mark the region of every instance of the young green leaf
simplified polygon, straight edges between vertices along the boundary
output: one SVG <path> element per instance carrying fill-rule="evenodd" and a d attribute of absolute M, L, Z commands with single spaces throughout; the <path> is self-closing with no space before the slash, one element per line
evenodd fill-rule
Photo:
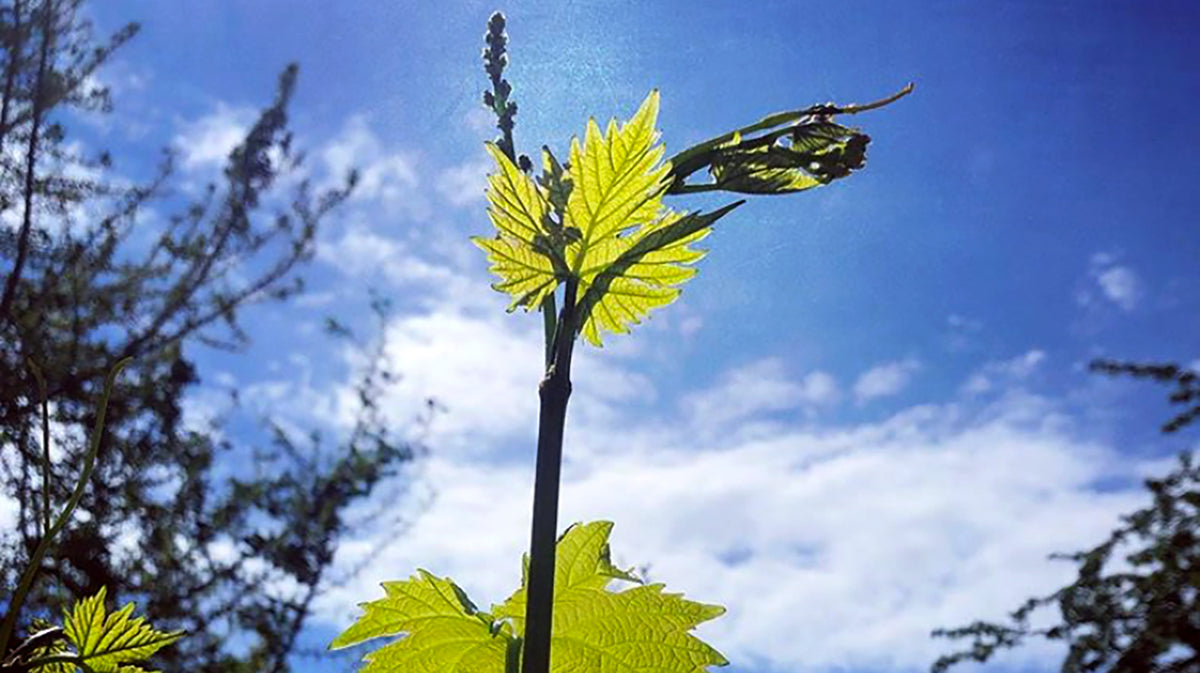
<path fill-rule="evenodd" d="M 557 542 L 551 672 L 602 671 L 609 673 L 703 673 L 709 665 L 725 665 L 728 661 L 717 651 L 689 633 L 696 625 L 724 613 L 723 607 L 684 600 L 680 595 L 663 593 L 661 584 L 645 585 L 614 593 L 606 587 L 615 580 L 639 582 L 635 576 L 612 565 L 608 542 L 613 523 L 602 521 L 571 526 Z M 330 649 L 346 648 L 376 637 L 406 635 L 365 656 L 364 673 L 504 673 L 512 669 L 524 632 L 528 567 L 520 589 L 489 613 L 480 612 L 451 580 L 438 578 L 423 570 L 404 582 L 384 582 L 385 598 L 361 605 L 366 612 L 331 644 Z"/>
<path fill-rule="evenodd" d="M 660 163 L 665 152 L 663 146 L 654 144 L 659 135 L 655 127 L 659 105 L 659 92 L 653 89 L 631 120 L 618 128 L 615 120 L 610 121 L 604 136 L 593 118 L 589 120 L 583 145 L 573 137 L 570 152 L 570 176 L 574 184 L 566 206 L 569 223 L 581 230 L 582 240 L 570 262 L 572 270 L 579 272 L 592 249 L 626 229 L 649 223 L 662 215 L 662 197 L 667 185 L 668 165 Z"/>
<path fill-rule="evenodd" d="M 417 574 L 405 581 L 383 583 L 386 598 L 360 605 L 366 610 L 359 620 L 333 641 L 329 649 L 340 649 L 377 637 L 407 634 L 404 638 L 390 643 L 364 657 L 367 665 L 361 670 L 365 673 L 406 672 L 435 673 L 504 673 L 508 642 L 511 638 L 510 629 L 495 626 L 486 614 L 478 613 L 461 589 L 450 580 L 436 577 L 421 569 Z"/>
<path fill-rule="evenodd" d="M 617 593 L 606 589 L 613 580 L 635 581 L 632 575 L 613 566 L 609 558 L 608 541 L 613 523 L 601 521 L 572 527 L 563 534 L 556 548 L 555 599 L 551 640 L 551 673 L 566 673 L 572 671 L 603 671 L 611 673 L 704 673 L 708 666 L 728 664 L 721 653 L 689 633 L 696 625 L 725 613 L 723 607 L 690 601 L 677 594 L 664 593 L 662 584 L 641 585 Z M 517 633 L 523 633 L 526 599 L 524 586 L 492 611 L 493 617 L 511 619 Z"/>
<path fill-rule="evenodd" d="M 637 236 L 623 236 L 605 242 L 594 253 L 594 266 L 584 269 L 582 286 L 584 291 L 579 303 L 583 335 L 590 343 L 600 346 L 600 328 L 616 333 L 628 333 L 628 325 L 638 323 L 648 310 L 674 302 L 680 292 L 678 286 L 697 273 L 692 264 L 702 258 L 705 252 L 688 247 L 711 233 L 711 224 L 744 202 L 738 201 L 711 213 L 692 213 L 682 217 L 674 213 L 640 231 Z"/>
<path fill-rule="evenodd" d="M 96 595 L 77 602 L 65 618 L 64 630 L 67 637 L 74 645 L 78 659 L 98 673 L 139 673 L 141 668 L 121 664 L 145 659 L 163 647 L 179 639 L 184 635 L 182 631 L 168 633 L 156 631 L 148 625 L 142 617 L 130 618 L 135 604 L 130 603 L 120 610 L 106 616 L 104 602 L 106 590 L 103 586 Z"/>
<path fill-rule="evenodd" d="M 14 651 L 10 652 L 5 660 L 4 665 L 14 668 L 51 657 L 69 654 L 66 644 L 63 639 L 64 635 L 62 629 L 43 619 L 34 617 L 31 621 L 30 635 Z M 56 661 L 36 666 L 37 673 L 76 673 L 76 666 L 65 662 Z"/>
<path fill-rule="evenodd" d="M 715 150 L 709 170 L 714 180 L 713 186 L 720 190 L 756 194 L 771 194 L 803 191 L 845 176 L 865 165 L 865 151 L 870 137 L 854 129 L 821 119 L 785 128 L 780 132 L 747 142 L 738 134 Z"/>
<path fill-rule="evenodd" d="M 494 238 L 472 237 L 472 241 L 486 252 L 491 263 L 490 270 L 502 279 L 492 286 L 495 290 L 509 293 L 513 298 L 509 311 L 521 305 L 528 309 L 540 306 L 543 298 L 557 287 L 556 268 L 550 248 L 543 246 L 550 233 L 545 224 L 551 205 L 544 190 L 516 167 L 496 145 L 487 142 L 486 148 L 498 165 L 500 172 L 488 176 L 488 213 L 498 233 Z"/>
<path fill-rule="evenodd" d="M 599 347 L 601 329 L 624 334 L 652 310 L 670 304 L 679 296 L 681 284 L 696 274 L 691 265 L 705 254 L 689 246 L 709 233 L 709 225 L 730 209 L 706 217 L 698 214 L 683 216 L 664 207 L 662 199 L 669 182 L 669 164 L 662 162 L 664 147 L 656 142 L 659 134 L 655 127 L 659 103 L 658 90 L 652 91 L 632 118 L 619 128 L 611 121 L 603 136 L 594 120 L 589 120 L 584 144 L 573 138 L 569 174 L 574 185 L 567 203 L 567 225 L 581 231 L 580 241 L 567 247 L 567 263 L 580 284 L 579 329 L 588 341 Z"/>
<path fill-rule="evenodd" d="M 600 346 L 600 330 L 623 333 L 653 310 L 677 299 L 680 285 L 696 273 L 691 265 L 704 255 L 688 246 L 707 235 L 709 226 L 732 207 L 709 214 L 678 214 L 662 205 L 671 165 L 662 161 L 665 148 L 657 142 L 658 91 L 652 91 L 632 118 L 621 126 L 612 120 L 603 134 L 595 120 L 589 120 L 582 145 L 576 137 L 571 144 L 569 169 L 565 170 L 547 149 L 543 153 L 543 174 L 540 185 L 520 171 L 496 146 L 487 145 L 500 170 L 489 177 L 488 213 L 497 231 L 496 237 L 472 239 L 489 254 L 490 270 L 502 279 L 492 287 L 514 297 L 510 310 L 518 306 L 535 307 L 562 281 L 573 277 L 579 284 L 577 327 L 592 344 Z"/>

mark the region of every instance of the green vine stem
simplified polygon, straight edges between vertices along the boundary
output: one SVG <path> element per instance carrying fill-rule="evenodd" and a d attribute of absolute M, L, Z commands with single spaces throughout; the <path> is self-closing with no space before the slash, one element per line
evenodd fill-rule
<path fill-rule="evenodd" d="M 43 526 L 42 530 L 43 536 L 48 535 L 51 526 L 50 515 L 50 487 L 51 473 L 49 443 L 49 419 L 47 389 L 44 378 L 39 368 L 32 359 L 27 358 L 27 364 L 37 383 L 41 404 L 43 439 L 43 485 L 42 494 L 43 498 L 42 507 Z"/>
<path fill-rule="evenodd" d="M 8 652 L 8 644 L 14 629 L 17 615 L 33 583 L 54 538 L 66 525 L 81 499 L 94 468 L 101 441 L 108 402 L 117 377 L 133 358 L 124 358 L 117 363 L 106 377 L 98 407 L 97 415 L 83 469 L 72 495 L 52 526 L 48 526 L 32 555 L 8 606 L 8 611 L 0 627 L 0 653 Z M 45 398 L 45 388 L 40 373 L 36 375 L 41 389 L 45 439 L 44 456 L 44 475 L 48 488 L 49 470 L 48 421 L 45 414 L 49 404 Z M 48 495 L 44 501 L 48 503 Z"/>
<path fill-rule="evenodd" d="M 570 372 L 575 336 L 578 331 L 576 312 L 578 280 L 570 277 L 565 283 L 561 312 L 556 311 L 555 293 L 548 294 L 539 308 L 543 315 L 545 346 L 545 375 L 539 386 L 540 405 L 526 610 L 526 628 L 521 649 L 521 671 L 544 673 L 549 670 L 558 503 L 563 440 L 567 406 L 571 391 Z M 507 61 L 504 14 L 496 12 L 489 19 L 483 59 L 493 89 L 484 92 L 483 101 L 497 117 L 497 126 L 502 134 L 496 144 L 509 159 L 526 170 L 530 163 L 524 155 L 517 157 L 513 141 L 513 127 L 517 106 L 510 98 L 512 87 L 502 76 Z M 510 667 L 516 658 L 510 657 Z"/>
<path fill-rule="evenodd" d="M 553 359 L 539 387 L 540 406 L 527 593 L 525 640 L 521 671 L 528 673 L 546 673 L 549 669 L 555 569 L 555 545 L 557 538 L 557 518 L 563 441 L 567 407 L 571 392 L 570 374 L 575 337 L 578 330 L 576 310 L 578 283 L 576 278 L 566 280 L 563 303 L 553 341 L 548 346 L 553 352 Z"/>

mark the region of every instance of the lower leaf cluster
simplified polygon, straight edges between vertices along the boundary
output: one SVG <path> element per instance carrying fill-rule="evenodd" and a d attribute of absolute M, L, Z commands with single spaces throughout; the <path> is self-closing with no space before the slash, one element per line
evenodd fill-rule
<path fill-rule="evenodd" d="M 725 613 L 723 607 L 686 600 L 681 595 L 664 593 L 662 584 L 644 584 L 622 591 L 607 590 L 612 581 L 639 582 L 632 574 L 611 564 L 608 542 L 613 523 L 604 521 L 574 525 L 561 536 L 556 549 L 555 596 L 550 671 L 701 673 L 709 666 L 729 663 L 718 651 L 689 633 L 696 625 Z M 479 611 L 454 581 L 420 570 L 406 581 L 383 583 L 386 598 L 363 604 L 364 615 L 330 644 L 331 650 L 349 647 L 377 637 L 405 635 L 365 655 L 363 673 L 423 672 L 427 673 L 517 673 L 524 626 L 527 576 L 516 593 L 487 612 Z"/>

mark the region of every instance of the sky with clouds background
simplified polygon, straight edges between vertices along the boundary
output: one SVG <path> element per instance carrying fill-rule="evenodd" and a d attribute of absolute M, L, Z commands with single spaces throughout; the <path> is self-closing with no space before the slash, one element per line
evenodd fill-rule
<path fill-rule="evenodd" d="M 537 314 L 509 314 L 469 236 L 490 233 L 483 196 L 493 121 L 481 106 L 483 30 L 493 9 L 507 13 L 518 152 L 549 144 L 560 157 L 590 116 L 628 118 L 654 87 L 662 92 L 659 126 L 668 154 L 783 109 L 879 99 L 913 80 L 917 92 L 891 107 L 847 120 L 873 136 L 866 169 L 829 187 L 789 197 L 756 198 L 721 221 L 704 245 L 711 251 L 677 303 L 601 349 L 579 347 L 567 430 L 560 521 L 612 519 L 614 559 L 698 600 L 726 605 L 729 613 L 698 631 L 733 662 L 730 672 L 921 671 L 955 643 L 928 638 L 931 629 L 1002 618 L 1029 596 L 1048 593 L 1074 578 L 1073 565 L 1045 557 L 1098 544 L 1124 513 L 1149 503 L 1139 479 L 1166 473 L 1193 436 L 1161 437 L 1156 428 L 1170 416 L 1165 388 L 1087 373 L 1090 359 L 1172 360 L 1200 366 L 1196 126 L 1198 9 L 1186 2 L 585 2 L 148 2 L 109 0 L 88 9 L 104 32 L 136 19 L 144 30 L 100 75 L 113 89 L 116 112 L 76 123 L 78 142 L 112 150 L 118 171 L 133 180 L 151 176 L 163 145 L 179 151 L 178 195 L 185 196 L 216 176 L 226 155 L 271 97 L 278 72 L 291 60 L 301 65 L 291 118 L 313 182 L 333 185 L 353 166 L 363 175 L 353 198 L 326 221 L 299 300 L 248 309 L 243 322 L 255 343 L 241 355 L 190 347 L 203 381 L 188 397 L 188 416 L 197 426 L 221 411 L 232 387 L 246 406 L 222 431 L 245 444 L 265 441 L 254 414 L 270 412 L 300 433 L 317 427 L 333 437 L 350 429 L 364 353 L 323 333 L 324 316 L 334 316 L 383 346 L 401 378 L 383 397 L 382 408 L 397 431 L 425 441 L 430 453 L 386 496 L 397 516 L 374 522 L 338 550 L 337 569 L 350 569 L 391 540 L 360 574 L 322 597 L 304 639 L 321 647 L 358 616 L 357 603 L 382 596 L 379 584 L 424 568 L 455 579 L 481 606 L 503 600 L 519 581 L 519 558 L 528 541 L 542 336 Z M 1064 650 L 1036 643 L 998 658 L 987 671 L 1055 671 Z M 381 327 L 373 322 L 368 287 L 393 300 L 393 316 Z M 712 209 L 730 198 L 672 198 L 672 207 Z M 416 422 L 430 397 L 440 406 L 428 428 Z M 143 217 L 148 232 L 170 205 Z M 297 671 L 330 669 L 301 659 Z"/>

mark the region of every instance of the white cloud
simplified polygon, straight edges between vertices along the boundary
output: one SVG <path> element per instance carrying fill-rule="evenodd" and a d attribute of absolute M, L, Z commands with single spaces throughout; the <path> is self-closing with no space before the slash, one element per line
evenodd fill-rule
<path fill-rule="evenodd" d="M 485 200 L 486 176 L 493 167 L 492 162 L 486 157 L 481 157 L 441 171 L 434 186 L 442 197 L 454 207 L 476 206 Z"/>
<path fill-rule="evenodd" d="M 1148 470 L 1105 447 L 1081 440 L 1055 403 L 1020 389 L 1046 357 L 1040 349 L 980 367 L 1008 389 L 983 406 L 971 399 L 910 407 L 880 421 L 849 427 L 813 425 L 809 411 L 834 405 L 842 395 L 835 377 L 818 370 L 789 376 L 787 361 L 764 358 L 722 373 L 711 386 L 657 405 L 653 419 L 641 410 L 662 396 L 653 382 L 610 352 L 581 348 L 577 355 L 564 461 L 560 522 L 605 519 L 616 521 L 612 551 L 621 566 L 649 564 L 649 577 L 698 600 L 725 604 L 729 613 L 698 631 L 736 663 L 771 670 L 816 671 L 839 667 L 923 668 L 956 643 L 930 640 L 928 631 L 981 619 L 1001 620 L 1027 596 L 1047 594 L 1073 577 L 1072 564 L 1047 562 L 1046 555 L 1093 545 L 1144 498 L 1136 490 L 1098 492 L 1092 485 L 1107 478 Z M 423 398 L 436 397 L 449 411 L 437 417 L 427 439 L 434 452 L 423 466 L 423 481 L 438 495 L 397 544 L 389 546 L 360 574 L 318 598 L 314 620 L 341 630 L 359 614 L 356 604 L 380 597 L 379 582 L 406 578 L 419 567 L 457 580 L 481 607 L 504 599 L 519 581 L 519 560 L 527 542 L 542 348 L 538 316 L 502 313 L 503 299 L 480 281 L 426 259 L 412 259 L 446 282 L 430 301 L 407 307 L 386 327 L 388 357 L 402 378 L 379 402 L 392 427 L 403 427 L 421 411 Z M 901 392 L 921 365 L 912 357 L 873 367 L 851 389 L 859 401 Z M 363 230 L 342 243 L 361 254 L 357 266 L 376 267 L 400 256 L 406 245 Z M 355 565 L 396 532 L 383 524 L 339 546 L 334 577 Z M 306 397 L 296 406 L 345 421 L 357 406 L 352 390 L 344 386 L 331 407 Z M 1040 663 L 1061 655 L 1058 647 L 1039 644 L 999 657 L 1004 662 Z M 413 508 L 417 494 L 408 493 L 393 503 L 398 512 Z"/>
<path fill-rule="evenodd" d="M 180 123 L 180 129 L 173 141 L 174 147 L 178 150 L 182 167 L 187 171 L 208 170 L 223 165 L 229 154 L 245 137 L 255 118 L 254 110 L 244 106 L 232 106 L 219 101 L 214 111 L 193 121 Z"/>
<path fill-rule="evenodd" d="M 1088 276 L 1090 283 L 1076 292 L 1076 302 L 1083 307 L 1094 306 L 1098 297 L 1126 312 L 1132 311 L 1139 305 L 1145 293 L 1144 284 L 1136 272 L 1130 266 L 1117 264 L 1117 255 L 1101 252 L 1093 255 L 1090 260 Z"/>
<path fill-rule="evenodd" d="M 704 324 L 703 318 L 697 315 L 689 315 L 679 321 L 679 328 L 680 335 L 686 339 L 692 336 L 702 329 Z"/>
<path fill-rule="evenodd" d="M 947 344 L 950 349 L 956 351 L 966 350 L 975 344 L 977 335 L 982 331 L 983 326 L 981 321 L 957 314 L 950 314 L 947 318 Z"/>
<path fill-rule="evenodd" d="M 820 371 L 808 373 L 800 382 L 801 392 L 801 399 L 808 404 L 817 405 L 826 405 L 834 403 L 839 399 L 840 394 L 836 380 L 830 374 Z"/>
<path fill-rule="evenodd" d="M 803 416 L 810 417 L 820 408 L 828 406 L 837 401 L 839 394 L 837 383 L 829 373 L 818 371 L 811 372 L 798 382 L 786 377 L 784 364 L 779 358 L 766 358 L 726 372 L 719 383 L 708 389 L 686 396 L 682 401 L 682 407 L 693 425 L 706 437 L 716 434 L 756 432 L 771 417 L 773 423 Z"/>
<path fill-rule="evenodd" d="M 333 266 L 350 278 L 381 276 L 397 286 L 409 284 L 421 284 L 443 289 L 461 279 L 451 269 L 428 261 L 416 253 L 409 244 L 396 238 L 380 234 L 364 224 L 351 218 L 351 222 L 343 227 L 341 235 L 331 240 L 324 240 L 317 248 L 317 258 Z"/>
<path fill-rule="evenodd" d="M 892 362 L 876 366 L 859 376 L 853 387 L 856 399 L 860 403 L 876 398 L 895 395 L 902 391 L 909 383 L 913 374 L 920 369 L 920 363 L 912 357 L 908 359 Z"/>
<path fill-rule="evenodd" d="M 725 373 L 722 381 L 712 388 L 691 395 L 683 400 L 683 405 L 693 423 L 705 428 L 709 433 L 727 429 L 731 426 L 745 421 L 748 417 L 776 411 L 786 410 L 796 406 L 800 391 L 799 386 L 784 377 L 781 360 L 773 358 L 752 363 Z"/>
<path fill-rule="evenodd" d="M 431 442 L 445 450 L 487 451 L 495 448 L 497 440 L 514 436 L 528 436 L 535 427 L 538 407 L 537 388 L 543 354 L 537 334 L 501 320 L 506 317 L 502 312 L 496 318 L 484 319 L 450 307 L 427 313 L 400 317 L 390 324 L 386 332 L 388 358 L 403 378 L 386 395 L 380 404 L 398 421 L 408 420 L 420 412 L 420 400 L 431 396 L 447 407 L 448 413 L 438 419 Z"/>
<path fill-rule="evenodd" d="M 19 508 L 20 506 L 18 500 L 10 497 L 6 494 L 0 494 L 0 531 L 15 531 L 18 523 Z M 0 540 L 7 540 L 9 533 L 0 533 Z"/>
<path fill-rule="evenodd" d="M 758 435 L 704 433 L 714 413 L 752 425 L 796 400 L 803 386 L 783 375 L 779 363 L 766 359 L 727 373 L 713 387 L 685 399 L 678 413 L 656 422 L 620 411 L 604 425 L 570 419 L 560 521 L 614 519 L 614 559 L 623 566 L 649 564 L 649 577 L 694 599 L 725 604 L 729 612 L 699 632 L 737 663 L 776 670 L 814 671 L 840 667 L 923 668 L 954 645 L 927 637 L 932 628 L 960 626 L 977 618 L 1001 620 L 1027 596 L 1049 593 L 1073 577 L 1072 564 L 1046 561 L 1047 553 L 1079 549 L 1102 540 L 1119 516 L 1146 500 L 1139 491 L 1096 492 L 1092 483 L 1139 468 L 1109 449 L 1075 439 L 1069 421 L 1045 398 L 1027 394 L 1007 395 L 978 412 L 956 404 L 915 406 L 882 421 L 854 427 L 805 430 L 795 423 L 775 423 Z M 481 607 L 504 599 L 519 581 L 519 557 L 527 545 L 533 454 L 516 464 L 437 450 L 425 475 L 439 497 L 405 536 L 351 582 L 320 598 L 316 618 L 343 629 L 358 614 L 357 603 L 378 598 L 380 581 L 405 578 L 419 567 L 457 580 Z M 413 317 L 402 330 L 411 362 L 450 363 L 439 384 L 464 433 L 475 427 L 481 442 L 523 430 L 529 441 L 535 419 L 534 376 L 515 381 L 494 354 L 507 351 L 514 371 L 536 371 L 540 353 L 515 334 L 480 334 L 481 324 Z M 1004 662 L 1040 663 L 1062 654 L 1057 646 L 1035 645 L 1001 657 Z M 446 343 L 472 332 L 477 344 L 490 342 L 478 356 L 451 352 L 432 336 L 445 329 Z M 338 548 L 338 566 L 361 560 L 377 538 L 365 537 Z M 730 410 L 705 406 L 739 386 L 755 385 L 744 400 L 725 397 Z M 454 363 L 474 357 L 481 363 L 473 370 Z"/>
<path fill-rule="evenodd" d="M 462 292 L 455 291 L 426 303 L 430 310 L 396 316 L 385 329 L 386 353 L 390 363 L 402 377 L 381 396 L 380 407 L 400 427 L 422 413 L 425 399 L 432 398 L 446 408 L 428 431 L 428 441 L 442 453 L 502 459 L 511 441 L 530 447 L 536 428 L 539 400 L 537 392 L 544 360 L 541 320 L 536 314 L 506 315 L 502 309 L 503 303 L 488 295 L 472 296 L 464 283 Z M 645 377 L 610 364 L 611 360 L 590 349 L 580 349 L 574 360 L 574 378 L 581 382 L 575 386 L 571 400 L 571 417 L 576 428 L 602 426 L 619 421 L 617 410 L 632 402 L 652 401 L 658 394 Z M 344 426 L 357 405 L 357 396 L 349 386 L 338 392 L 341 422 Z M 356 371 L 366 364 L 362 354 L 348 348 L 344 354 Z M 475 285 L 495 295 L 484 283 Z"/>
<path fill-rule="evenodd" d="M 1100 272 L 1096 279 L 1106 297 L 1112 302 L 1125 311 L 1131 311 L 1136 307 L 1141 295 L 1141 284 L 1137 276 L 1129 267 L 1121 266 L 1115 266 Z"/>
<path fill-rule="evenodd" d="M 970 376 L 962 388 L 963 392 L 969 394 L 980 394 L 993 390 L 997 381 L 1001 382 L 1007 387 L 1021 382 L 1033 375 L 1046 358 L 1045 352 L 1039 349 L 1032 349 L 1023 354 L 1007 360 L 987 362 Z"/>
<path fill-rule="evenodd" d="M 1024 354 L 998 364 L 998 370 L 1015 378 L 1022 379 L 1026 378 L 1032 374 L 1046 358 L 1045 352 L 1039 349 L 1032 349 Z"/>
<path fill-rule="evenodd" d="M 482 133 L 496 129 L 494 116 L 491 112 L 481 107 L 474 107 L 463 116 L 463 125 L 470 131 L 477 133 Z"/>
<path fill-rule="evenodd" d="M 43 231 L 53 237 L 69 232 L 78 236 L 94 228 L 96 224 L 118 210 L 114 208 L 115 198 L 94 197 L 68 204 L 64 213 L 52 200 L 35 199 L 33 203 L 33 219 Z M 117 191 L 134 185 L 131 181 L 116 171 L 82 163 L 74 158 L 94 157 L 99 154 L 81 141 L 71 140 L 63 144 L 55 154 L 38 156 L 39 171 L 82 184 L 99 183 Z M 0 213 L 0 229 L 19 230 L 25 215 L 22 199 L 6 203 Z M 3 149 L 1 159 L 11 167 L 24 165 L 25 160 L 25 144 L 9 143 Z M 42 245 L 34 239 L 33 246 Z"/>
<path fill-rule="evenodd" d="M 421 191 L 421 183 L 417 169 L 417 157 L 412 153 L 396 150 L 389 151 L 370 127 L 366 116 L 356 115 L 349 118 L 342 131 L 319 152 L 329 176 L 329 186 L 336 186 L 353 169 L 359 170 L 359 181 L 351 198 L 355 202 L 382 205 L 388 214 L 401 214 L 418 221 L 428 219 L 432 209 Z"/>

